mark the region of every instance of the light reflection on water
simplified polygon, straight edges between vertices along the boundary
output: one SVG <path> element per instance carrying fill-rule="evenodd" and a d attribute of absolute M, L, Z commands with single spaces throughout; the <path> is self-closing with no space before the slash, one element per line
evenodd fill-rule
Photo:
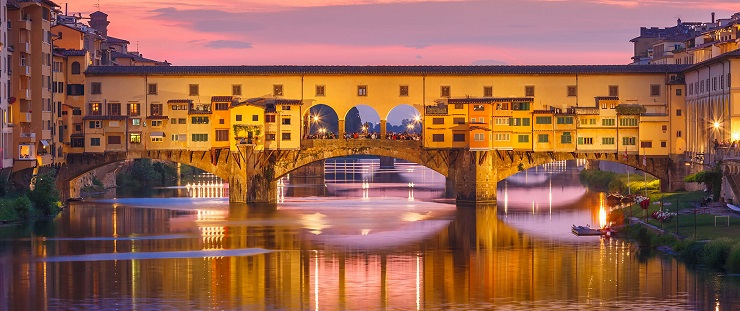
<path fill-rule="evenodd" d="M 354 183 L 344 179 L 343 184 L 328 191 L 343 196 L 323 197 L 328 188 L 321 189 L 297 179 L 286 180 L 285 202 L 275 206 L 231 204 L 224 198 L 118 199 L 74 204 L 55 220 L 31 226 L 0 226 L 0 310 L 110 309 L 339 310 L 448 310 L 491 309 L 522 310 L 558 308 L 696 310 L 737 308 L 739 296 L 735 278 L 694 272 L 668 256 L 644 257 L 623 240 L 573 236 L 570 232 L 571 224 L 599 224 L 599 196 L 579 186 L 576 168 L 559 167 L 529 171 L 498 185 L 504 208 L 494 205 L 472 208 L 433 202 L 442 194 L 443 178 L 433 182 L 408 174 L 396 188 L 387 179 L 364 175 Z M 409 182 L 434 184 L 427 191 L 415 189 L 415 200 L 409 200 Z M 369 196 L 361 192 L 363 183 L 371 184 Z"/>

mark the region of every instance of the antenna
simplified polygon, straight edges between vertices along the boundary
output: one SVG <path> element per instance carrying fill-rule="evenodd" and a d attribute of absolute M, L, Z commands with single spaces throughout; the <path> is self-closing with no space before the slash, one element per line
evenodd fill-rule
<path fill-rule="evenodd" d="M 98 0 L 96 2 L 96 4 L 92 5 L 98 9 L 99 12 L 100 8 L 100 1 Z"/>
<path fill-rule="evenodd" d="M 136 50 L 138 53 L 139 49 L 139 42 L 137 39 L 136 44 Z"/>

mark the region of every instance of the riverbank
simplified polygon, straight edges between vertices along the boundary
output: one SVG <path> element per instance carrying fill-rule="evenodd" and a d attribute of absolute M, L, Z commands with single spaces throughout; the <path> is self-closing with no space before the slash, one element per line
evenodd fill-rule
<path fill-rule="evenodd" d="M 626 228 L 625 236 L 635 241 L 642 248 L 657 249 L 676 256 L 691 264 L 699 264 L 732 273 L 740 273 L 740 214 L 731 210 L 722 203 L 717 202 L 702 204 L 702 200 L 706 199 L 709 194 L 703 191 L 666 193 L 648 193 L 651 203 L 647 209 L 642 209 L 639 204 L 633 204 L 611 208 L 609 216 L 611 221 L 629 224 Z M 659 211 L 669 213 L 669 217 L 662 221 L 650 216 Z"/>
<path fill-rule="evenodd" d="M 47 217 L 52 217 L 58 214 L 62 209 L 62 205 L 59 199 L 59 193 L 56 187 L 53 176 L 48 175 L 40 175 L 36 180 L 34 189 L 21 194 L 17 194 L 0 198 L 0 223 L 5 224 L 19 222 Z"/>

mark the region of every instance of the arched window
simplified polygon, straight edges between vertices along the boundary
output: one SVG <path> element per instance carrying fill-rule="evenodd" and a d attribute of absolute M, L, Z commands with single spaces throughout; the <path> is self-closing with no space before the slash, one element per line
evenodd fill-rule
<path fill-rule="evenodd" d="M 75 62 L 72 63 L 71 68 L 71 73 L 74 74 L 80 74 L 80 63 L 75 61 Z"/>

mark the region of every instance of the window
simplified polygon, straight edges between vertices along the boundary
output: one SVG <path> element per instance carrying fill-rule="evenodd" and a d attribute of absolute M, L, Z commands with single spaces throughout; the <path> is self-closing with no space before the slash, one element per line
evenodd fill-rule
<path fill-rule="evenodd" d="M 615 119 L 608 118 L 610 119 L 602 119 L 602 126 L 614 126 L 615 124 Z"/>
<path fill-rule="evenodd" d="M 191 134 L 191 141 L 196 142 L 204 142 L 208 141 L 208 134 Z"/>
<path fill-rule="evenodd" d="M 409 86 L 407 85 L 401 85 L 399 88 L 399 96 L 404 97 L 409 96 Z"/>
<path fill-rule="evenodd" d="M 291 110 L 291 106 L 285 105 L 283 105 L 281 109 L 281 110 L 286 111 L 287 111 Z"/>
<path fill-rule="evenodd" d="M 164 137 L 162 136 L 150 136 L 151 143 L 152 142 L 162 142 L 164 141 Z"/>
<path fill-rule="evenodd" d="M 521 143 L 525 143 L 529 142 L 529 135 L 518 135 L 518 142 Z"/>
<path fill-rule="evenodd" d="M 636 143 L 636 138 L 634 137 L 623 137 L 622 141 L 622 145 L 635 145 Z"/>
<path fill-rule="evenodd" d="M 538 134 L 538 142 L 541 143 L 548 143 L 549 141 L 549 135 L 547 134 Z"/>
<path fill-rule="evenodd" d="M 432 134 L 432 141 L 435 142 L 444 142 L 444 134 Z"/>
<path fill-rule="evenodd" d="M 91 138 L 90 141 L 90 146 L 100 146 L 100 138 Z"/>
<path fill-rule="evenodd" d="M 141 143 L 141 134 L 139 133 L 130 133 L 129 136 L 129 141 L 130 143 L 139 144 Z"/>
<path fill-rule="evenodd" d="M 127 106 L 127 115 L 132 116 L 139 116 L 140 114 L 140 104 L 138 103 L 129 103 Z"/>
<path fill-rule="evenodd" d="M 578 144 L 581 145 L 592 145 L 593 143 L 593 138 L 591 137 L 578 137 Z"/>
<path fill-rule="evenodd" d="M 652 148 L 652 141 L 641 141 L 640 147 L 643 148 Z"/>
<path fill-rule="evenodd" d="M 667 147 L 667 142 L 665 141 L 661 141 L 661 147 L 663 148 Z"/>
<path fill-rule="evenodd" d="M 567 87 L 567 96 L 572 97 L 577 96 L 577 87 L 574 85 L 570 85 L 568 86 Z"/>
<path fill-rule="evenodd" d="M 552 117 L 546 116 L 537 116 L 535 119 L 535 124 L 552 124 Z"/>
<path fill-rule="evenodd" d="M 457 109 L 464 109 L 464 105 L 460 103 L 456 103 L 455 105 L 454 103 L 454 108 Z"/>
<path fill-rule="evenodd" d="M 691 82 L 693 83 L 689 83 L 687 90 L 688 91 L 688 95 L 693 95 L 693 84 L 695 83 Z"/>
<path fill-rule="evenodd" d="M 232 95 L 237 96 L 243 95 L 242 94 L 242 85 L 240 84 L 236 84 L 232 85 Z"/>
<path fill-rule="evenodd" d="M 700 92 L 703 93 L 704 91 L 704 80 L 701 80 L 700 83 Z"/>
<path fill-rule="evenodd" d="M 215 131 L 216 141 L 228 141 L 229 139 L 229 131 L 225 129 L 218 129 L 216 130 Z"/>
<path fill-rule="evenodd" d="M 662 125 L 662 129 L 663 133 L 666 133 L 668 126 L 666 125 Z"/>
<path fill-rule="evenodd" d="M 100 82 L 91 82 L 91 94 L 101 94 L 102 90 L 102 83 Z"/>
<path fill-rule="evenodd" d="M 209 117 L 205 116 L 192 116 L 191 119 L 191 124 L 209 124 Z M 154 125 L 154 123 L 151 124 Z"/>
<path fill-rule="evenodd" d="M 485 105 L 474 105 L 473 107 L 473 111 L 485 111 Z"/>
<path fill-rule="evenodd" d="M 358 85 L 357 88 L 357 96 L 367 96 L 367 86 L 365 85 Z"/>
<path fill-rule="evenodd" d="M 454 117 L 456 118 L 453 118 L 453 124 L 465 124 L 465 118 L 458 117 Z"/>
<path fill-rule="evenodd" d="M 563 134 L 561 136 L 561 143 L 564 144 L 571 144 L 572 142 L 572 136 L 570 132 L 563 132 Z"/>
<path fill-rule="evenodd" d="M 229 103 L 216 103 L 215 106 L 215 110 L 219 110 L 223 111 L 224 110 L 228 110 Z"/>
<path fill-rule="evenodd" d="M 682 89 L 678 88 L 676 90 L 676 96 L 682 96 Z"/>
<path fill-rule="evenodd" d="M 71 147 L 75 148 L 80 147 L 84 147 L 84 138 L 80 137 L 72 137 L 71 140 L 70 145 L 71 143 Z"/>
<path fill-rule="evenodd" d="M 650 87 L 650 96 L 660 96 L 660 85 L 655 84 L 651 84 Z"/>
<path fill-rule="evenodd" d="M 265 122 L 270 123 L 275 123 L 276 121 L 276 116 L 273 114 L 267 114 L 269 115 L 265 115 Z"/>
<path fill-rule="evenodd" d="M 484 86 L 483 89 L 483 97 L 493 97 L 493 87 L 491 86 Z"/>
<path fill-rule="evenodd" d="M 316 85 L 316 96 L 325 96 L 325 86 L 323 85 Z"/>
<path fill-rule="evenodd" d="M 720 77 L 720 89 L 724 89 L 724 82 L 725 80 L 724 75 L 723 73 Z"/>
<path fill-rule="evenodd" d="M 528 102 L 514 102 L 516 103 L 512 103 L 512 110 L 523 110 L 527 111 L 530 110 L 530 103 Z"/>
<path fill-rule="evenodd" d="M 681 131 L 677 131 L 676 133 L 676 137 L 682 137 L 682 132 Z"/>
<path fill-rule="evenodd" d="M 163 125 L 163 121 L 161 120 L 152 120 L 151 122 L 151 126 L 154 127 L 161 127 Z"/>
<path fill-rule="evenodd" d="M 290 141 L 291 139 L 291 133 L 282 133 L 281 136 L 281 140 L 284 141 Z"/>
<path fill-rule="evenodd" d="M 89 128 L 92 129 L 97 129 L 102 128 L 102 122 L 100 121 L 89 121 Z"/>
<path fill-rule="evenodd" d="M 474 141 L 485 141 L 485 134 L 483 133 L 475 133 L 474 136 Z"/>
<path fill-rule="evenodd" d="M 259 121 L 259 115 L 252 115 L 252 121 Z M 237 121 L 242 121 L 240 120 L 239 120 Z M 240 115 L 239 117 L 241 117 Z"/>
<path fill-rule="evenodd" d="M 108 115 L 115 116 L 120 116 L 121 114 L 121 104 L 119 103 L 109 103 L 108 106 Z"/>
<path fill-rule="evenodd" d="M 463 134 L 453 133 L 453 142 L 465 142 L 465 134 Z"/>
<path fill-rule="evenodd" d="M 440 97 L 450 97 L 451 91 L 450 86 L 441 86 L 440 89 Z"/>
<path fill-rule="evenodd" d="M 276 85 L 273 85 L 273 96 L 283 96 L 283 85 L 278 84 L 274 84 Z"/>
<path fill-rule="evenodd" d="M 121 144 L 121 136 L 107 136 L 107 144 Z"/>
<path fill-rule="evenodd" d="M 505 117 L 497 117 L 495 118 L 494 119 L 495 125 L 510 125 L 510 121 L 509 118 Z"/>
<path fill-rule="evenodd" d="M 186 134 L 172 134 L 171 136 L 171 140 L 175 142 L 180 141 L 186 141 Z"/>
<path fill-rule="evenodd" d="M 265 140 L 268 141 L 275 141 L 276 139 L 276 134 L 274 133 L 266 133 L 265 136 Z"/>
<path fill-rule="evenodd" d="M 149 84 L 148 85 L 148 95 L 156 95 L 157 93 L 157 84 L 151 83 Z"/>
<path fill-rule="evenodd" d="M 573 124 L 573 117 L 557 117 L 557 124 Z"/>
<path fill-rule="evenodd" d="M 71 64 L 71 73 L 74 74 L 80 74 L 81 72 L 81 66 L 79 62 L 76 61 Z"/>
<path fill-rule="evenodd" d="M 624 119 L 620 119 L 620 126 L 638 126 L 638 120 L 635 118 L 622 118 Z"/>
<path fill-rule="evenodd" d="M 178 121 L 179 124 L 187 124 L 186 119 L 184 118 L 179 118 Z"/>
<path fill-rule="evenodd" d="M 608 89 L 609 96 L 614 97 L 618 97 L 619 95 L 619 87 L 616 85 L 610 85 L 609 84 Z"/>
<path fill-rule="evenodd" d="M 80 96 L 84 95 L 84 85 L 82 84 L 68 84 L 67 87 L 67 95 L 74 96 Z"/>
<path fill-rule="evenodd" d="M 528 97 L 534 97 L 535 95 L 535 87 L 532 85 L 527 85 L 529 86 L 525 86 L 525 96 Z"/>
<path fill-rule="evenodd" d="M 225 124 L 225 119 L 221 118 L 219 120 L 219 124 Z"/>
<path fill-rule="evenodd" d="M 682 110 L 680 109 L 676 109 L 676 116 L 682 116 Z"/>
<path fill-rule="evenodd" d="M 712 80 L 712 90 L 716 91 L 717 89 L 717 77 L 714 77 Z"/>
<path fill-rule="evenodd" d="M 444 124 L 444 118 L 433 118 L 432 120 L 433 122 L 431 123 L 436 124 Z"/>
<path fill-rule="evenodd" d="M 290 125 L 291 123 L 291 119 L 289 118 L 282 118 L 281 120 L 281 124 L 284 125 Z"/>
<path fill-rule="evenodd" d="M 495 136 L 495 140 L 498 141 L 510 141 L 510 134 L 506 133 L 496 133 Z"/>
<path fill-rule="evenodd" d="M 141 124 L 141 119 L 137 118 L 133 118 L 135 119 L 131 119 L 132 125 L 133 126 L 140 126 Z"/>
<path fill-rule="evenodd" d="M 199 96 L 199 85 L 197 84 L 189 84 L 189 96 Z"/>
<path fill-rule="evenodd" d="M 158 104 L 152 103 L 154 104 L 150 104 L 150 115 L 153 116 L 162 116 L 163 114 L 163 106 L 162 104 Z"/>
<path fill-rule="evenodd" d="M 602 137 L 602 145 L 614 145 L 615 143 L 615 138 L 613 137 Z"/>
<path fill-rule="evenodd" d="M 102 113 L 101 104 L 99 103 L 89 103 L 88 106 L 88 114 L 91 115 L 101 115 Z"/>
<path fill-rule="evenodd" d="M 242 121 L 242 115 L 235 115 L 235 121 Z"/>

